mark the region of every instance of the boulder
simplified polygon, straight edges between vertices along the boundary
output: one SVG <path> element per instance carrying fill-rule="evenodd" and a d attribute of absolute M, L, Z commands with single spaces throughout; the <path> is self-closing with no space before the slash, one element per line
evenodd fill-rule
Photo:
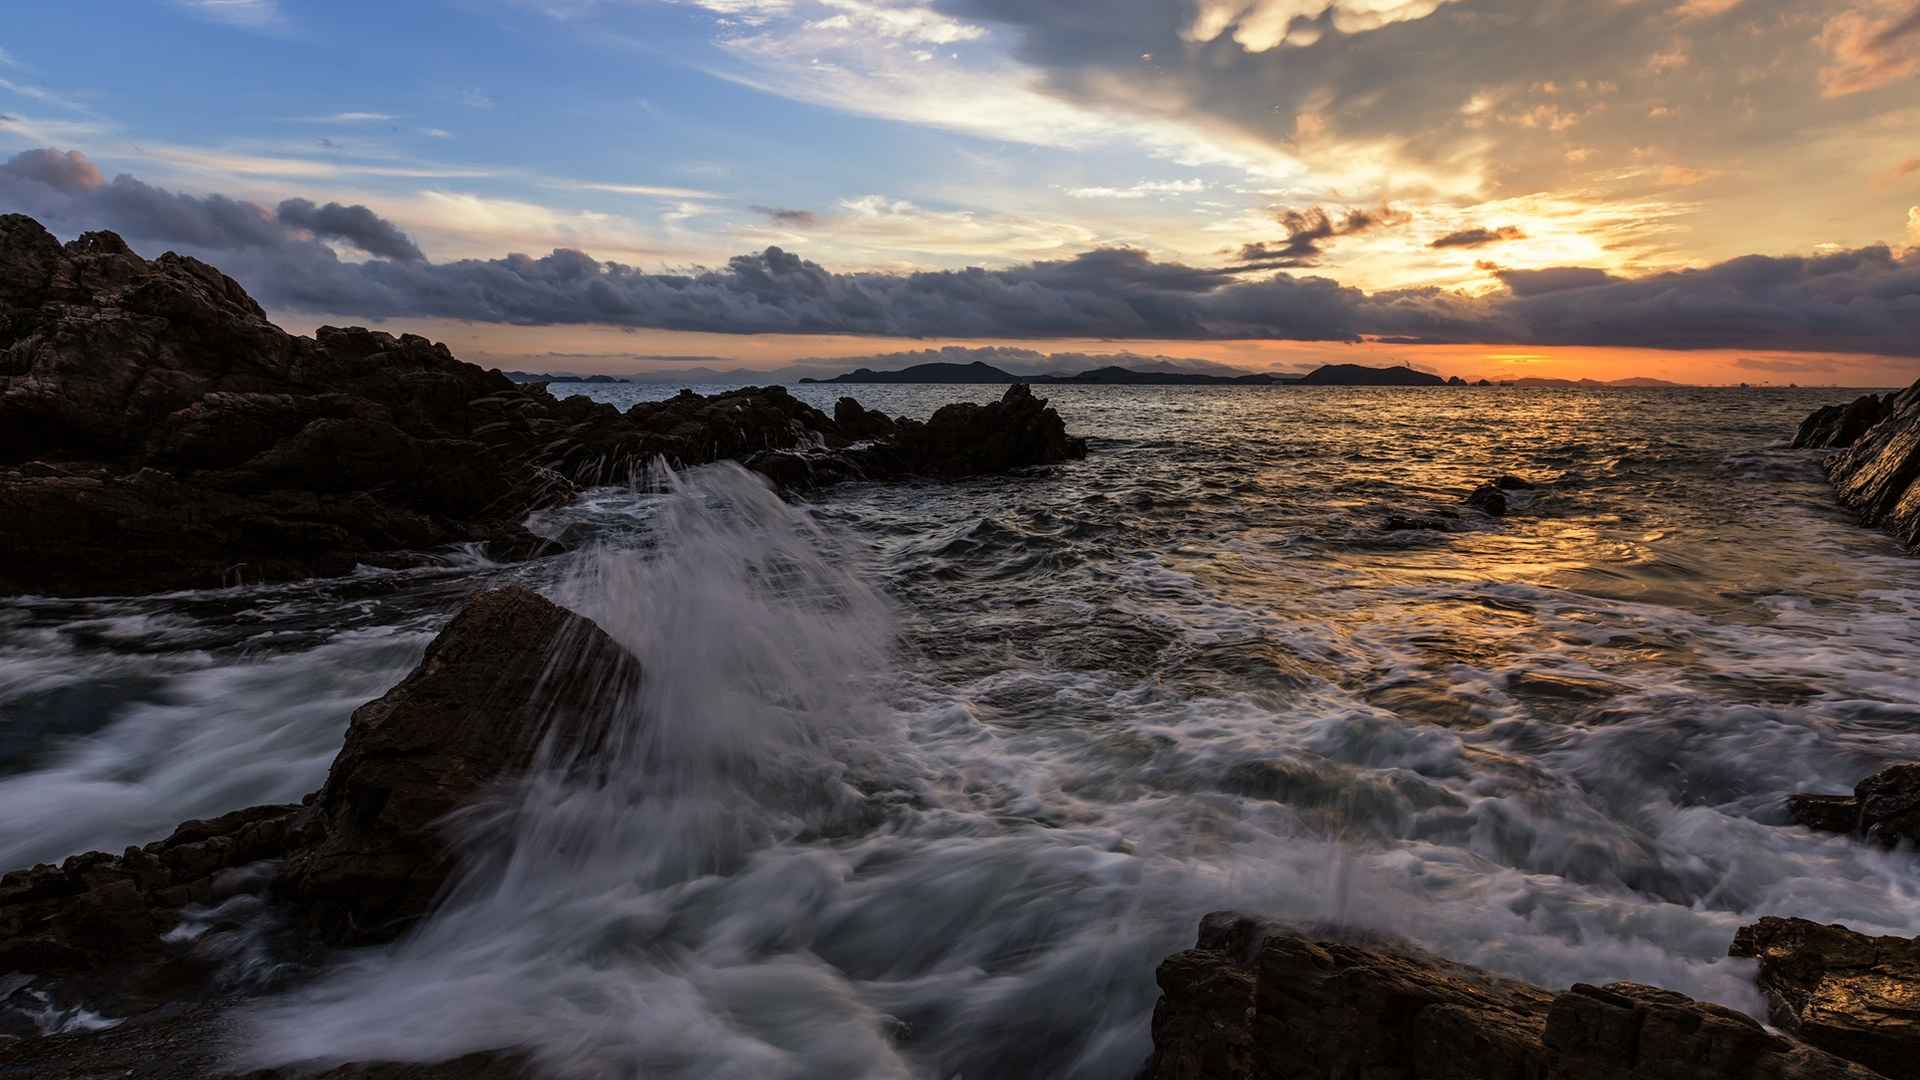
<path fill-rule="evenodd" d="M 1797 794 L 1788 797 L 1788 816 L 1794 823 L 1819 831 L 1846 833 L 1889 848 L 1904 842 L 1920 845 L 1920 763 L 1905 763 L 1888 767 L 1859 782 L 1853 795 Z"/>
<path fill-rule="evenodd" d="M 1759 983 L 1767 998 L 1772 1022 L 1814 1046 L 1865 1065 L 1894 1080 L 1920 1078 L 1920 939 L 1866 936 L 1839 925 L 1822 925 L 1806 920 L 1768 917 L 1739 930 L 1729 954 L 1759 960 Z"/>
<path fill-rule="evenodd" d="M 1668 991 L 1627 983 L 1554 992 L 1440 959 L 1403 943 L 1367 936 L 1315 936 L 1250 918 L 1219 912 L 1203 920 L 1197 946 L 1164 961 L 1157 975 L 1163 992 L 1153 1017 L 1154 1050 L 1144 1080 L 1324 1080 L 1328 1077 L 1376 1077 L 1412 1080 L 1867 1080 L 1874 1074 L 1815 1047 L 1770 1033 L 1750 1017 Z"/>
<path fill-rule="evenodd" d="M 1845 405 L 1826 406 L 1817 410 L 1801 423 L 1792 442 L 1793 448 L 1843 449 L 1850 446 L 1887 416 L 1895 394 L 1879 395 L 1864 395 Z"/>
<path fill-rule="evenodd" d="M 853 398 L 844 396 L 835 401 L 834 420 L 842 433 L 853 439 L 877 439 L 891 436 L 896 433 L 895 422 L 884 413 L 877 410 L 868 410 Z"/>
<path fill-rule="evenodd" d="M 924 423 L 900 420 L 893 443 L 909 472 L 943 478 L 953 478 L 1005 471 L 1023 466 L 1052 464 L 1086 456 L 1086 440 L 1068 436 L 1060 416 L 1024 384 L 1013 384 L 999 401 L 983 405 L 961 403 L 944 406 Z"/>
<path fill-rule="evenodd" d="M 502 784 L 526 773 L 540 754 L 562 763 L 590 756 L 632 706 L 642 678 L 637 660 L 591 622 L 521 587 L 509 587 L 479 595 L 434 639 L 417 669 L 384 696 L 357 709 L 325 784 L 312 804 L 311 840 L 289 856 L 280 889 L 330 941 L 340 943 L 387 939 L 428 911 L 455 865 L 443 826 L 449 815 L 478 801 Z"/>
<path fill-rule="evenodd" d="M 1855 512 L 1864 524 L 1884 528 L 1909 547 L 1920 539 L 1920 453 L 1920 381 L 1886 402 L 1886 416 L 1845 448 L 1827 458 L 1825 465 L 1839 502 Z"/>
<path fill-rule="evenodd" d="M 295 940 L 294 950 L 389 940 L 429 910 L 458 864 L 444 827 L 450 815 L 481 802 L 543 760 L 558 768 L 589 761 L 616 724 L 627 720 L 641 677 L 638 661 L 591 622 L 521 587 L 479 594 L 434 640 L 417 668 L 386 695 L 356 710 L 325 785 L 302 805 L 258 807 L 180 825 L 169 838 L 115 856 L 98 852 L 0 876 L 0 975 L 23 975 L 59 1000 L 120 1016 L 206 992 L 222 958 L 165 936 L 182 922 L 182 909 L 249 896 L 270 904 Z"/>

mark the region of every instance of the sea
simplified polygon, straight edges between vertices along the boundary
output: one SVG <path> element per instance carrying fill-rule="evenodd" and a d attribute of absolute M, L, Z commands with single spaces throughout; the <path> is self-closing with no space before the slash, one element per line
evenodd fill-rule
<path fill-rule="evenodd" d="M 1813 390 L 1196 387 L 1048 387 L 1044 393 L 1091 449 L 1085 461 L 960 482 L 848 483 L 785 501 L 734 464 L 655 474 L 538 515 L 536 530 L 585 525 L 594 539 L 576 552 L 509 566 L 453 549 L 428 569 L 138 598 L 13 598 L 0 609 L 0 865 L 15 867 L 157 839 L 181 820 L 298 798 L 321 785 L 353 709 L 397 683 L 469 595 L 520 582 L 593 619 L 641 658 L 649 678 L 616 759 L 590 776 L 533 775 L 512 813 L 450 824 L 471 865 L 436 914 L 399 944 L 340 955 L 290 981 L 274 956 L 247 957 L 280 977 L 231 1015 L 239 1065 L 435 1059 L 512 1046 L 560 1077 L 1133 1078 L 1149 1053 L 1156 967 L 1215 909 L 1394 934 L 1444 956 L 1553 987 L 1629 979 L 1760 1013 L 1750 962 L 1725 957 L 1735 929 L 1761 915 L 1797 916 L 1908 935 L 1920 921 L 1917 859 L 1789 826 L 1782 809 L 1789 793 L 1843 791 L 1879 767 L 1920 755 L 1920 562 L 1834 505 L 1815 452 L 1787 448 L 1800 418 L 1851 393 Z M 823 409 L 844 393 L 895 416 L 999 396 L 999 386 L 793 386 Z M 1503 473 L 1533 481 L 1501 519 L 1465 507 L 1468 490 Z M 621 405 L 675 389 L 621 384 L 580 389 Z M 1387 530 L 1396 515 L 1440 527 Z"/>

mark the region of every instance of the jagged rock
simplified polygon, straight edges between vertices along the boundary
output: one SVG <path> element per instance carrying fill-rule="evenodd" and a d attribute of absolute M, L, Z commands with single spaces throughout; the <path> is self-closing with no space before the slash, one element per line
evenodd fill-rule
<path fill-rule="evenodd" d="M 1842 832 L 1889 848 L 1903 842 L 1920 844 L 1920 763 L 1906 763 L 1888 767 L 1859 782 L 1853 795 L 1796 794 L 1788 797 L 1788 816 L 1794 823 L 1819 831 Z"/>
<path fill-rule="evenodd" d="M 1895 394 L 1879 395 L 1864 395 L 1845 405 L 1826 406 L 1817 410 L 1801 423 L 1792 442 L 1793 448 L 1845 449 L 1850 446 L 1887 416 Z"/>
<path fill-rule="evenodd" d="M 522 385 L 454 358 L 445 347 L 413 335 L 324 327 L 310 339 L 276 328 L 239 285 L 207 264 L 170 253 L 145 261 L 111 233 L 89 233 L 63 246 L 30 217 L 0 214 L 0 591 L 66 595 L 205 587 L 349 572 L 358 564 L 397 565 L 417 561 L 422 551 L 462 541 L 484 541 L 501 557 L 522 557 L 544 549 L 520 524 L 530 510 L 566 500 L 582 485 L 627 481 L 658 458 L 680 467 L 772 451 L 829 449 L 885 435 L 880 414 L 863 414 L 856 434 L 777 387 L 741 389 L 709 398 L 691 393 L 621 411 L 580 396 L 556 401 L 542 384 Z M 996 406 L 951 406 L 915 430 L 911 448 L 886 447 L 817 475 L 965 475 L 1061 460 L 1074 450 L 1057 415 L 1028 396 Z"/>
<path fill-rule="evenodd" d="M 324 787 L 300 806 L 265 806 L 180 825 L 169 838 L 115 856 L 94 852 L 0 877 L 0 974 L 27 975 L 65 1001 L 121 1015 L 206 991 L 217 958 L 162 937 L 181 923 L 182 908 L 247 895 L 260 897 L 309 946 L 359 944 L 391 938 L 428 911 L 457 865 L 443 828 L 447 815 L 479 802 L 528 770 L 542 753 L 557 767 L 590 767 L 595 750 L 624 717 L 641 680 L 639 662 L 592 623 L 521 587 L 482 593 L 436 637 L 416 670 L 387 694 L 357 710 Z"/>
<path fill-rule="evenodd" d="M 1839 502 L 1855 512 L 1864 524 L 1882 527 L 1909 547 L 1920 540 L 1920 459 L 1920 381 L 1885 402 L 1886 417 L 1863 434 L 1847 448 L 1827 457 L 1825 464 Z"/>
<path fill-rule="evenodd" d="M 496 786 L 527 771 L 540 751 L 564 761 L 591 756 L 638 691 L 641 676 L 638 661 L 591 622 L 523 588 L 509 587 L 479 595 L 438 635 L 413 673 L 382 697 L 355 710 L 344 743 L 312 808 L 315 840 L 291 854 L 280 888 L 331 941 L 349 942 L 387 938 L 428 910 L 452 869 L 453 857 L 442 827 L 446 815 L 476 802 Z"/>
<path fill-rule="evenodd" d="M 884 413 L 877 410 L 868 410 L 852 397 L 841 397 L 836 402 L 834 412 L 835 423 L 846 436 L 856 439 L 877 439 L 891 436 L 896 433 L 895 422 Z"/>
<path fill-rule="evenodd" d="M 1466 498 L 1466 504 L 1491 516 L 1497 517 L 1504 516 L 1508 509 L 1508 495 L 1497 483 L 1485 483 L 1474 489 Z"/>
<path fill-rule="evenodd" d="M 1457 375 L 1447 378 L 1447 386 L 1464 387 L 1469 385 L 1465 379 Z"/>
<path fill-rule="evenodd" d="M 1059 416 L 1024 383 L 1010 386 L 1000 401 L 982 405 L 963 403 L 944 406 L 925 422 L 897 421 L 895 443 L 910 471 L 945 478 L 1005 471 L 1023 466 L 1055 463 L 1086 456 L 1086 440 L 1069 437 Z"/>
<path fill-rule="evenodd" d="M 1920 940 L 1894 937 L 1870 937 L 1837 925 L 1824 926 L 1807 920 L 1769 917 L 1739 930 L 1729 954 L 1759 960 L 1759 982 L 1767 997 L 1773 1022 L 1814 1046 L 1865 1065 L 1894 1080 L 1920 1078 Z"/>
<path fill-rule="evenodd" d="M 1533 482 L 1515 474 L 1507 473 L 1499 476 L 1493 481 L 1493 485 L 1502 491 L 1521 490 L 1534 490 L 1538 485 Z"/>
<path fill-rule="evenodd" d="M 1165 961 L 1157 973 L 1163 993 L 1153 1018 L 1154 1051 L 1143 1080 L 1324 1080 L 1329 1077 L 1373 1077 L 1418 1080 L 1870 1080 L 1868 1071 L 1817 1049 L 1770 1033 L 1749 1017 L 1671 992 L 1627 983 L 1577 987 L 1560 994 L 1449 962 L 1400 943 L 1376 939 L 1330 940 L 1229 913 L 1216 913 L 1203 920 L 1197 946 Z"/>

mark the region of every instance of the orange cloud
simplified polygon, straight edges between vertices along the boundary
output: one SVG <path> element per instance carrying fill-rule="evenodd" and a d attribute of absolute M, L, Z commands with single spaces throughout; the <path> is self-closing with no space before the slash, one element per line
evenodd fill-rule
<path fill-rule="evenodd" d="M 1920 71 L 1920 11 L 1913 10 L 1906 0 L 1857 0 L 1854 6 L 1828 20 L 1817 40 L 1833 61 L 1819 72 L 1823 93 L 1829 98 L 1881 88 Z"/>

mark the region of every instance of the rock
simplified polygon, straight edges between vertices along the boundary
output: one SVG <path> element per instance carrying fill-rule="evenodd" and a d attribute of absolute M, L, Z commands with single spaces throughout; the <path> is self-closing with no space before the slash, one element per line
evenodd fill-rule
<path fill-rule="evenodd" d="M 1828 457 L 1825 464 L 1839 502 L 1855 512 L 1863 523 L 1884 528 L 1909 547 L 1920 540 L 1920 489 L 1914 486 L 1920 478 L 1920 381 L 1886 402 L 1886 417 L 1857 438 L 1850 446 Z"/>
<path fill-rule="evenodd" d="M 1447 378 L 1447 386 L 1463 387 L 1469 385 L 1465 379 L 1457 375 Z"/>
<path fill-rule="evenodd" d="M 1022 383 L 1010 386 L 1000 401 L 982 405 L 965 403 L 943 406 L 927 422 L 898 421 L 894 444 L 909 471 L 934 477 L 951 478 L 1004 471 L 1024 466 L 1050 464 L 1086 456 L 1086 440 L 1068 437 L 1059 415 Z"/>
<path fill-rule="evenodd" d="M 1814 1046 L 1869 1067 L 1894 1080 L 1920 1077 L 1920 939 L 1869 937 L 1838 925 L 1825 926 L 1806 920 L 1768 917 L 1738 931 L 1729 955 L 1759 960 L 1759 983 L 1767 997 L 1773 1022 Z"/>
<path fill-rule="evenodd" d="M 1696 1002 L 1682 994 L 1633 983 L 1614 983 L 1602 988 L 1579 984 L 1553 999 L 1543 1039 L 1547 1050 L 1546 1080 L 1730 1080 L 1872 1080 L 1877 1074 L 1818 1048 L 1770 1033 L 1753 1018 L 1719 1005 Z"/>
<path fill-rule="evenodd" d="M 1821 407 L 1800 424 L 1792 443 L 1793 448 L 1843 449 L 1850 446 L 1887 416 L 1895 394 L 1879 395 L 1868 394 L 1857 398 L 1849 404 Z"/>
<path fill-rule="evenodd" d="M 1425 530 L 1432 531 L 1450 531 L 1457 518 L 1449 512 L 1436 512 L 1422 515 L 1390 514 L 1382 524 L 1381 529 L 1388 532 Z"/>
<path fill-rule="evenodd" d="M 1869 1080 L 1871 1073 L 1811 1046 L 1770 1033 L 1749 1017 L 1672 992 L 1622 982 L 1605 987 L 1578 986 L 1558 995 L 1523 982 L 1491 975 L 1388 940 L 1320 938 L 1233 914 L 1217 913 L 1203 920 L 1197 946 L 1165 961 L 1157 973 L 1163 994 L 1153 1017 L 1154 1050 L 1143 1080 L 1324 1080 L 1329 1077 L 1387 1077 L 1403 1080 Z"/>
<path fill-rule="evenodd" d="M 1504 516 L 1508 509 L 1508 497 L 1505 491 L 1495 483 L 1485 483 L 1474 489 L 1465 499 L 1467 504 L 1491 516 L 1497 517 Z"/>
<path fill-rule="evenodd" d="M 520 525 L 529 511 L 564 501 L 583 485 L 630 481 L 658 460 L 682 467 L 776 451 L 837 449 L 859 440 L 898 438 L 886 416 L 848 412 L 853 432 L 777 387 L 749 388 L 706 397 L 689 392 L 625 411 L 580 396 L 557 400 L 539 383 L 523 385 L 454 358 L 445 347 L 415 335 L 323 326 L 309 339 L 280 331 L 236 282 L 205 263 L 171 254 L 143 260 L 112 233 L 89 233 L 64 247 L 29 217 L 0 214 L 0 539 L 0 592 L 72 595 L 200 588 L 350 572 L 356 565 L 412 565 L 432 548 L 478 540 L 499 557 L 521 557 L 545 548 Z M 1028 396 L 993 406 L 950 406 L 916 431 L 912 452 L 891 446 L 811 476 L 966 475 L 1062 460 L 1085 446 L 1066 437 L 1058 414 Z"/>
<path fill-rule="evenodd" d="M 290 855 L 280 888 L 331 943 L 387 939 L 430 909 L 455 861 L 442 829 L 446 815 L 475 803 L 503 782 L 524 774 L 542 751 L 560 762 L 589 757 L 631 707 L 642 678 L 637 660 L 591 622 L 517 586 L 478 595 L 436 638 L 413 673 L 382 697 L 355 710 L 341 751 L 312 807 L 314 840 Z"/>
<path fill-rule="evenodd" d="M 835 402 L 834 421 L 842 433 L 851 439 L 877 439 L 893 436 L 897 432 L 893 420 L 879 410 L 868 410 L 852 397 L 841 397 Z"/>
<path fill-rule="evenodd" d="M 458 864 L 442 830 L 448 814 L 475 805 L 528 771 L 542 753 L 556 766 L 590 767 L 595 750 L 629 711 L 641 677 L 638 661 L 592 623 L 520 587 L 482 593 L 436 637 L 417 669 L 387 694 L 357 710 L 324 787 L 302 805 L 257 807 L 179 826 L 168 838 L 115 856 L 96 852 L 0 877 L 0 976 L 16 973 L 62 1001 L 119 1016 L 207 993 L 220 959 L 163 937 L 182 923 L 182 909 L 249 895 L 270 906 L 298 950 L 388 940 L 428 911 Z"/>
<path fill-rule="evenodd" d="M 1890 848 L 1904 842 L 1920 845 L 1920 763 L 1905 763 L 1886 768 L 1859 782 L 1853 795 L 1796 794 L 1788 797 L 1788 817 L 1796 824 L 1820 831 L 1847 833 Z"/>
<path fill-rule="evenodd" d="M 1493 485 L 1502 491 L 1523 490 L 1534 490 L 1538 485 L 1528 479 L 1514 474 L 1509 473 L 1500 475 L 1493 481 Z"/>

